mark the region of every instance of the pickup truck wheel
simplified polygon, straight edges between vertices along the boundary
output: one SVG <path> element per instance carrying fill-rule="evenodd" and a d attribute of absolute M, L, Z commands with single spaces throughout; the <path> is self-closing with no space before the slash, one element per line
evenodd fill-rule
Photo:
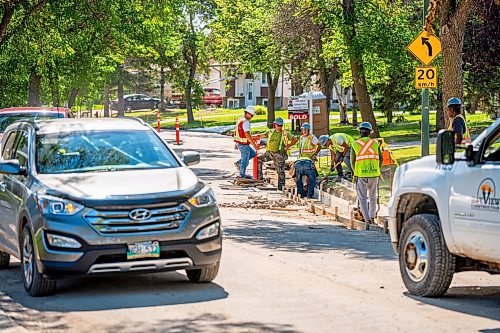
<path fill-rule="evenodd" d="M 218 262 L 212 266 L 200 269 L 186 270 L 187 276 L 191 282 L 196 283 L 207 283 L 213 281 L 216 277 L 218 273 L 220 262 Z"/>
<path fill-rule="evenodd" d="M 0 251 L 0 269 L 4 269 L 9 267 L 10 259 L 10 255 L 6 253 Z"/>
<path fill-rule="evenodd" d="M 36 297 L 50 295 L 55 291 L 56 285 L 56 281 L 47 279 L 38 271 L 37 258 L 34 250 L 33 241 L 29 227 L 26 225 L 23 230 L 21 240 L 21 267 L 24 286 L 27 292 L 32 296 Z"/>
<path fill-rule="evenodd" d="M 414 295 L 428 297 L 437 297 L 441 296 L 446 292 L 450 285 L 455 271 L 455 257 L 449 252 L 442 234 L 439 222 L 439 217 L 435 215 L 425 214 L 420 214 L 412 217 L 406 222 L 403 228 L 399 245 L 399 261 L 401 274 L 405 285 L 410 293 Z"/>

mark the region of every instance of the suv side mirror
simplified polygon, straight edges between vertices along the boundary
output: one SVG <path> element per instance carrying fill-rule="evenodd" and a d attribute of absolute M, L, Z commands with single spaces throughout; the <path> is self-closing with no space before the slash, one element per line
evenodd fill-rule
<path fill-rule="evenodd" d="M 186 151 L 182 153 L 183 162 L 188 166 L 195 165 L 200 163 L 200 155 L 198 152 L 192 151 Z"/>
<path fill-rule="evenodd" d="M 450 165 L 454 163 L 455 159 L 454 155 L 455 153 L 455 137 L 454 132 L 445 130 L 441 130 L 438 134 L 437 138 L 436 153 L 436 162 L 439 164 Z"/>
<path fill-rule="evenodd" d="M 21 175 L 25 173 L 25 171 L 23 167 L 21 167 L 18 160 L 8 160 L 0 162 L 0 173 L 4 174 Z"/>

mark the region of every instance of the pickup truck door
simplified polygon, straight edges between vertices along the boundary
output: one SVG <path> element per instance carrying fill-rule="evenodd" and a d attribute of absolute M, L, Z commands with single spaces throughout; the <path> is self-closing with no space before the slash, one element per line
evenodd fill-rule
<path fill-rule="evenodd" d="M 500 133 L 500 129 L 489 141 L 482 153 L 482 162 L 473 166 L 468 166 L 466 162 L 462 161 L 457 162 L 454 169 L 453 181 L 450 191 L 450 216 L 452 235 L 455 245 L 461 254 L 474 259 L 495 262 L 500 262 Z"/>

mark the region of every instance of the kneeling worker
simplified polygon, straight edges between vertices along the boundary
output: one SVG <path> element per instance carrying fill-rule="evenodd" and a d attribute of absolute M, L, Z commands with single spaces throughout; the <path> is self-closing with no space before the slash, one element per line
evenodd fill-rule
<path fill-rule="evenodd" d="M 301 197 L 313 198 L 314 194 L 314 188 L 316 184 L 317 172 L 313 161 L 321 148 L 319 141 L 316 136 L 310 133 L 311 126 L 307 123 L 304 123 L 301 128 L 301 132 L 299 156 L 295 164 L 295 170 L 298 193 Z M 307 176 L 309 180 L 309 184 L 307 194 L 304 191 L 302 179 L 303 176 Z"/>
<path fill-rule="evenodd" d="M 290 148 L 298 142 L 297 138 L 290 133 L 283 129 L 284 123 L 283 118 L 277 117 L 273 124 L 273 128 L 268 133 L 268 140 L 265 154 L 258 156 L 258 163 L 259 179 L 263 179 L 263 162 L 273 161 L 278 175 L 278 190 L 283 190 L 286 178 L 285 175 L 285 161 L 289 158 L 287 153 Z"/>
<path fill-rule="evenodd" d="M 372 126 L 369 122 L 364 122 L 359 125 L 360 139 L 353 142 L 352 147 L 351 160 L 351 164 L 354 170 L 354 176 L 356 184 L 356 190 L 360 208 L 362 214 L 365 222 L 374 223 L 376 215 L 377 208 L 379 177 L 381 174 L 381 168 L 383 157 L 377 140 L 369 137 L 372 132 Z"/>

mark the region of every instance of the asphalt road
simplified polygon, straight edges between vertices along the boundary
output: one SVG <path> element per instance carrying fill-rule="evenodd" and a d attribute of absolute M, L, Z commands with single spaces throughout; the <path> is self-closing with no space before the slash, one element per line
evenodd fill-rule
<path fill-rule="evenodd" d="M 19 264 L 14 262 L 9 269 L 0 272 L 0 332 L 52 331 L 79 332 L 347 332 L 500 332 L 500 278 L 483 273 L 465 273 L 457 274 L 447 295 L 439 299 L 425 299 L 408 295 L 400 279 L 398 265 L 387 236 L 374 232 L 359 232 L 347 230 L 323 217 L 312 216 L 304 212 L 277 212 L 222 208 L 225 238 L 221 268 L 215 283 L 200 285 L 190 284 L 182 272 L 79 279 L 62 283 L 56 295 L 44 298 L 30 298 L 22 287 Z M 175 150 L 199 150 L 202 154 L 202 163 L 192 169 L 202 178 L 211 183 L 220 202 L 246 201 L 249 191 L 226 191 L 219 188 L 220 184 L 228 181 L 220 177 L 230 171 L 236 156 L 229 138 L 211 134 L 197 133 L 182 134 L 185 144 Z M 173 133 L 165 131 L 164 136 L 169 140 L 173 140 Z"/>

